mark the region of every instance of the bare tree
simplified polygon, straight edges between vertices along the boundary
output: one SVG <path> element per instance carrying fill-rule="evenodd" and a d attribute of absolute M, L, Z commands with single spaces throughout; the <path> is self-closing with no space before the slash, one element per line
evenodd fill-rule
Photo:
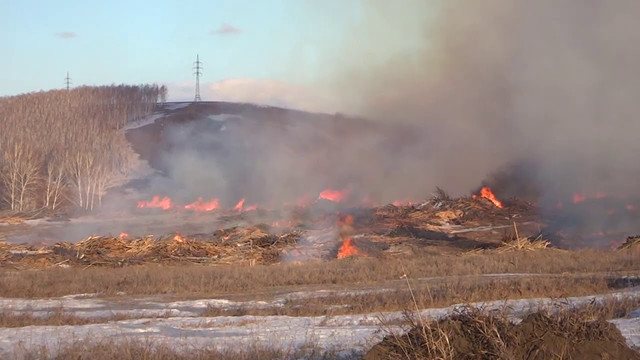
<path fill-rule="evenodd" d="M 4 206 L 16 212 L 41 208 L 47 208 L 54 211 L 66 204 L 74 204 L 81 209 L 90 210 L 101 204 L 104 195 L 108 189 L 122 182 L 130 168 L 135 155 L 127 142 L 121 129 L 129 122 L 148 115 L 154 110 L 158 102 L 166 101 L 166 87 L 154 85 L 81 87 L 63 91 L 50 91 L 0 98 L 0 200 L 0 209 Z"/>

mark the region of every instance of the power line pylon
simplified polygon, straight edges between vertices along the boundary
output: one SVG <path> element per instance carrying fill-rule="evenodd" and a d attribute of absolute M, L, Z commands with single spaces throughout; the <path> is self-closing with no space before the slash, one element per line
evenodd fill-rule
<path fill-rule="evenodd" d="M 199 55 L 198 54 L 196 60 L 194 63 L 194 68 L 193 66 L 194 74 L 196 77 L 195 100 L 194 98 L 195 103 L 196 102 L 200 102 L 201 101 L 200 90 L 200 77 L 202 74 L 202 63 L 199 59 Z"/>
<path fill-rule="evenodd" d="M 67 74 L 64 80 L 65 80 L 66 90 L 68 91 L 70 88 L 71 83 L 72 85 L 71 79 L 69 75 L 69 73 L 67 70 Z"/>

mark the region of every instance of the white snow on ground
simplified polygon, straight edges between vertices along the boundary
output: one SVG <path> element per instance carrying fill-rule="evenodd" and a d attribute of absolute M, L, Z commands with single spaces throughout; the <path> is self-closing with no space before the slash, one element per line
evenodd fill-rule
<path fill-rule="evenodd" d="M 15 314 L 30 314 L 34 316 L 46 316 L 61 311 L 74 316 L 90 318 L 119 316 L 136 317 L 154 317 L 177 316 L 185 317 L 198 316 L 206 309 L 211 308 L 223 310 L 280 308 L 286 306 L 289 301 L 328 297 L 344 297 L 397 291 L 397 286 L 388 283 L 388 287 L 382 287 L 342 290 L 314 290 L 290 292 L 277 295 L 265 300 L 237 301 L 226 299 L 206 299 L 179 301 L 166 301 L 161 298 L 145 297 L 141 298 L 121 297 L 109 299 L 100 298 L 98 294 L 81 294 L 45 299 L 0 298 L 0 311 L 9 312 Z M 580 305 L 592 300 L 601 301 L 605 298 L 618 297 L 640 297 L 640 288 L 631 289 L 602 296 L 560 299 L 535 298 L 518 300 L 519 305 L 527 304 L 531 306 L 556 307 L 564 307 L 567 301 L 571 304 Z M 520 277 L 552 275 L 553 274 L 538 274 L 518 273 L 516 274 L 488 274 L 476 275 L 480 278 L 491 277 Z M 496 301 L 482 303 L 483 307 L 490 309 L 501 308 L 506 304 L 511 304 L 511 300 L 506 302 Z M 435 280 L 444 280 L 450 277 L 429 277 L 413 279 L 416 282 Z M 616 279 L 629 281 L 629 286 L 638 278 L 634 276 L 621 276 Z"/>
<path fill-rule="evenodd" d="M 175 103 L 165 104 L 162 110 L 154 113 L 139 120 L 128 123 L 123 129 L 126 131 L 139 128 L 145 126 L 152 124 L 158 119 L 168 115 L 166 112 L 167 110 L 171 111 L 186 107 L 191 103 L 188 102 L 183 102 L 179 103 Z"/>
<path fill-rule="evenodd" d="M 122 129 L 126 131 L 139 128 L 145 126 L 152 124 L 158 119 L 163 117 L 167 115 L 166 114 L 161 112 L 159 113 L 157 112 L 155 113 L 138 120 L 129 123 Z"/>
<path fill-rule="evenodd" d="M 229 120 L 240 118 L 241 116 L 234 114 L 219 114 L 215 115 L 210 115 L 206 118 L 212 121 L 219 122 L 225 122 Z"/>
<path fill-rule="evenodd" d="M 175 110 L 183 108 L 192 103 L 190 102 L 176 102 L 178 103 L 173 103 L 165 104 L 164 109 L 169 110 Z"/>
<path fill-rule="evenodd" d="M 326 317 L 254 316 L 222 317 L 198 317 L 198 312 L 209 306 L 227 307 L 242 304 L 246 307 L 259 307 L 278 304 L 284 297 L 268 302 L 253 301 L 237 302 L 221 299 L 215 299 L 169 302 L 120 301 L 92 298 L 90 293 L 76 296 L 45 300 L 3 299 L 0 305 L 5 311 L 28 312 L 50 311 L 63 305 L 65 310 L 75 309 L 73 314 L 96 317 L 102 316 L 109 311 L 124 311 L 133 316 L 169 316 L 165 318 L 146 318 L 76 326 L 30 326 L 18 328 L 0 328 L 0 358 L 11 357 L 19 347 L 25 349 L 46 347 L 53 352 L 70 339 L 74 341 L 105 339 L 135 339 L 154 342 L 170 342 L 173 348 L 186 350 L 195 347 L 237 348 L 243 345 L 262 345 L 287 349 L 312 342 L 325 349 L 349 351 L 364 351 L 383 336 L 379 331 L 382 323 L 402 318 L 402 312 L 394 312 Z M 505 309 L 516 319 L 528 313 L 542 308 L 551 310 L 601 302 L 607 299 L 640 298 L 640 287 L 629 290 L 609 294 L 559 299 L 542 298 L 484 302 L 471 305 L 490 311 L 501 311 Z M 640 345 L 640 317 L 611 321 L 618 326 L 630 345 Z M 421 316 L 433 319 L 446 316 L 459 309 L 459 304 L 447 308 L 427 309 L 420 312 Z M 304 292 L 298 292 L 296 296 L 305 296 Z M 640 310 L 631 315 L 640 316 Z M 400 329 L 392 326 L 392 330 Z"/>

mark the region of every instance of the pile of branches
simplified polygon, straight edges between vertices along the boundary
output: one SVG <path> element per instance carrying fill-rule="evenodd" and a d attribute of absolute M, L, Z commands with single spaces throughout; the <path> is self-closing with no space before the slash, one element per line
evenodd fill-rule
<path fill-rule="evenodd" d="M 289 233 L 278 235 L 272 234 L 259 227 L 239 228 L 235 227 L 210 234 L 191 236 L 172 235 L 161 237 L 147 236 L 135 238 L 104 236 L 91 236 L 77 243 L 59 243 L 49 247 L 30 249 L 23 245 L 15 245 L 0 243 L 0 265 L 26 266 L 35 265 L 46 266 L 57 265 L 74 266 L 121 266 L 146 263 L 160 263 L 183 262 L 215 264 L 269 264 L 278 262 L 284 250 L 294 246 L 300 237 L 298 233 Z"/>
<path fill-rule="evenodd" d="M 532 251 L 546 249 L 550 247 L 551 243 L 539 236 L 535 238 L 523 237 L 519 237 L 511 241 L 503 242 L 501 246 L 497 250 L 498 252 L 521 251 Z"/>

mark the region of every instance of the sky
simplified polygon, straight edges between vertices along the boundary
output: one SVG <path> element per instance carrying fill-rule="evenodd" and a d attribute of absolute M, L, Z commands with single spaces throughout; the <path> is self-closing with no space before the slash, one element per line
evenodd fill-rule
<path fill-rule="evenodd" d="M 192 66 L 197 53 L 205 65 L 202 80 L 203 100 L 219 100 L 250 101 L 318 110 L 324 106 L 314 93 L 312 84 L 325 76 L 327 59 L 339 59 L 344 40 L 363 19 L 362 0 L 331 0 L 325 1 L 303 0 L 195 0 L 191 1 L 161 0 L 148 1 L 132 0 L 89 1 L 85 0 L 0 0 L 0 96 L 64 87 L 64 79 L 68 70 L 74 85 L 89 85 L 155 83 L 168 85 L 170 100 L 190 100 L 193 96 Z"/>

